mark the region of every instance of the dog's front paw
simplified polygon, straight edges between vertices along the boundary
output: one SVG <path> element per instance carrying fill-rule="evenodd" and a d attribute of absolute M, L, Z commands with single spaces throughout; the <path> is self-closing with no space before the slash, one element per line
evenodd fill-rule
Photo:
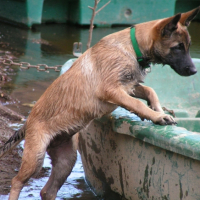
<path fill-rule="evenodd" d="M 155 119 L 151 120 L 156 124 L 163 125 L 176 125 L 177 124 L 173 117 L 169 115 L 165 114 L 158 114 Z"/>

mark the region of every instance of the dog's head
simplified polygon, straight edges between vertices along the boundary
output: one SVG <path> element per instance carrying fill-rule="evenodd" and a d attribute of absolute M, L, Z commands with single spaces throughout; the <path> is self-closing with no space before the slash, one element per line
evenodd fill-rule
<path fill-rule="evenodd" d="M 174 69 L 179 75 L 184 76 L 189 76 L 195 74 L 197 71 L 191 59 L 189 51 L 191 40 L 187 28 L 192 20 L 193 20 L 198 13 L 200 9 L 200 7 L 186 13 L 178 14 L 172 17 L 157 21 L 153 28 L 153 44 L 152 48 L 155 58 L 155 62 L 170 65 L 172 69 Z"/>

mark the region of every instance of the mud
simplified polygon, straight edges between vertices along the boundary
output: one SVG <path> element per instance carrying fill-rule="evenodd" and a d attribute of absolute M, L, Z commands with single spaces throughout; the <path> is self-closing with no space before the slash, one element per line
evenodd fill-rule
<path fill-rule="evenodd" d="M 1 158 L 0 165 L 0 194 L 8 194 L 9 190 L 10 190 L 11 180 L 16 174 L 20 166 L 21 161 L 22 149 L 21 147 L 17 147 L 11 152 L 10 152 L 5 156 Z M 0 116 L 0 146 L 2 146 L 4 142 L 8 141 L 7 140 L 14 132 L 9 126 L 8 124 L 11 123 L 11 120 L 2 116 Z M 1 109 L 2 105 L 0 105 L 0 111 L 1 113 Z"/>
<path fill-rule="evenodd" d="M 19 102 L 17 100 L 12 97 L 5 91 L 0 90 L 0 146 L 1 146 L 14 134 L 14 130 L 12 129 L 10 125 L 15 123 L 20 124 L 22 125 L 25 120 L 24 116 L 10 109 L 5 106 L 7 104 L 15 104 L 16 107 Z M 16 175 L 19 169 L 21 161 L 23 149 L 20 145 L 14 149 L 1 158 L 0 159 L 0 196 L 3 195 L 7 195 L 9 192 L 12 178 Z M 6 82 L 10 81 L 11 79 L 3 66 L 0 66 L 0 88 Z M 42 168 L 41 172 L 34 178 L 39 178 L 47 176 L 46 174 L 48 169 L 46 168 Z"/>
<path fill-rule="evenodd" d="M 0 79 L 0 147 L 4 144 L 14 132 L 14 131 L 19 129 L 23 124 L 26 118 L 18 112 L 22 113 L 26 116 L 28 116 L 33 104 L 50 84 L 54 79 L 46 80 L 43 82 L 37 80 L 34 84 L 29 81 L 30 87 L 21 89 L 15 86 L 11 83 L 15 78 L 15 76 L 10 75 L 9 70 L 10 67 L 2 67 L 0 62 L 0 77 L 2 72 L 7 75 L 7 79 Z M 93 193 L 89 187 L 84 180 L 84 173 L 83 169 L 80 155 L 78 154 L 77 161 L 73 170 L 67 180 L 58 192 L 57 197 L 58 200 L 67 199 L 93 200 L 98 199 Z M 20 167 L 23 149 L 23 140 L 22 143 L 15 148 L 0 159 L 0 200 L 7 200 L 10 190 L 11 182 L 12 178 L 16 175 Z M 23 189 L 20 194 L 20 200 L 26 200 L 28 199 L 33 200 L 40 200 L 40 192 L 49 178 L 51 170 L 51 163 L 50 159 L 47 154 L 44 160 L 44 164 L 42 169 L 38 175 L 30 179 Z M 18 89 L 16 92 L 16 88 Z M 11 90 L 12 87 L 12 93 Z"/>
<path fill-rule="evenodd" d="M 1 195 L 8 194 L 9 190 L 10 190 L 11 180 L 17 173 L 18 170 L 20 166 L 21 161 L 22 149 L 21 147 L 16 147 L 13 151 L 9 152 L 6 156 L 2 157 L 0 161 L 0 193 Z M 0 91 L 0 146 L 2 146 L 9 138 L 9 137 L 13 135 L 14 131 L 9 125 L 10 124 L 14 122 L 21 122 L 24 118 L 23 116 L 9 109 L 3 105 L 3 103 L 12 101 L 12 99 L 9 95 L 4 92 Z M 2 82 L 1 76 L 1 69 L 3 68 L 0 68 L 0 86 L 4 83 L 1 83 L 8 80 L 5 80 L 5 78 Z"/>

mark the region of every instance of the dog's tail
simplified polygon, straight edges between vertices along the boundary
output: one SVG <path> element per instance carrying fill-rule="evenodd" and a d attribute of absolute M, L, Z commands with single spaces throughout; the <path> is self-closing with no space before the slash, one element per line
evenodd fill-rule
<path fill-rule="evenodd" d="M 0 148 L 0 157 L 1 157 L 7 153 L 8 151 L 12 149 L 16 146 L 24 139 L 25 136 L 26 122 L 23 127 L 17 131 L 15 131 L 14 135 L 12 135 L 6 143 L 1 147 Z"/>

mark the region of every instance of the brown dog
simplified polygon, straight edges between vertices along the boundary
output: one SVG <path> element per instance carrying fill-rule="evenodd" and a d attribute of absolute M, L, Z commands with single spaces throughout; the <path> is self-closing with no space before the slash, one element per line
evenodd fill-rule
<path fill-rule="evenodd" d="M 100 117 L 113 111 L 117 106 L 121 106 L 136 114 L 141 118 L 151 120 L 155 123 L 162 125 L 175 123 L 174 119 L 170 116 L 165 114 L 162 110 L 157 96 L 153 89 L 140 84 L 146 75 L 144 67 L 150 63 L 159 63 L 168 64 L 178 73 L 184 76 L 188 76 L 196 73 L 196 69 L 191 60 L 189 54 L 190 38 L 187 31 L 187 27 L 192 19 L 197 15 L 199 8 L 189 12 L 181 14 L 168 18 L 135 25 L 135 35 L 130 36 L 131 28 L 106 36 L 94 46 L 85 52 L 73 65 L 69 70 L 54 81 L 37 102 L 33 109 L 24 126 L 21 130 L 17 131 L 1 149 L 1 155 L 21 141 L 25 137 L 25 145 L 21 167 L 17 176 L 12 179 L 12 186 L 9 199 L 14 200 L 18 199 L 21 189 L 31 176 L 37 173 L 40 169 L 43 163 L 45 152 L 48 152 L 52 160 L 52 170 L 51 175 L 47 183 L 41 192 L 42 199 L 50 200 L 56 198 L 57 192 L 64 182 L 70 173 L 74 165 L 76 158 L 76 151 L 75 138 L 73 135 L 86 126 L 92 119 Z M 137 59 L 136 50 L 137 46 L 133 48 L 131 37 L 136 38 L 142 58 Z M 141 98 L 147 100 L 151 108 L 147 107 L 144 103 L 133 97 Z"/>

